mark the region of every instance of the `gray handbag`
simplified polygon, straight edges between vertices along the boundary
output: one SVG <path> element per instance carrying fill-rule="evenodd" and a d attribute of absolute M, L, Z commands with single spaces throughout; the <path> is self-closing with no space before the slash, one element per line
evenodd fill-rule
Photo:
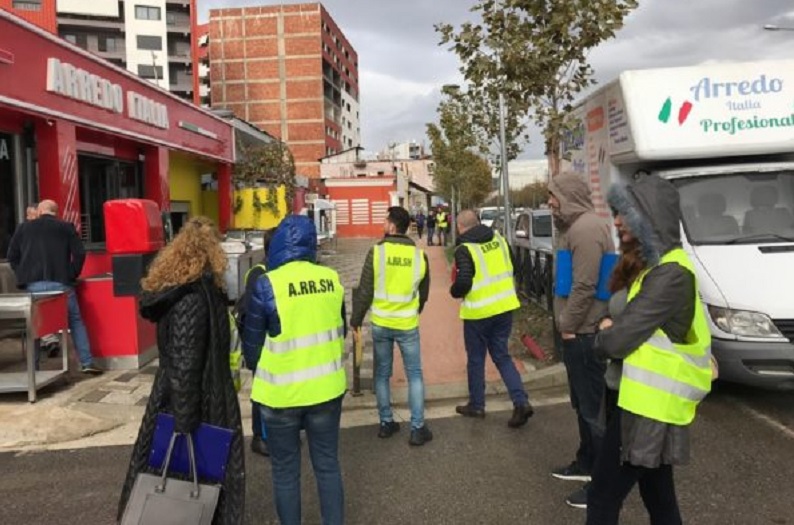
<path fill-rule="evenodd" d="M 161 475 L 141 473 L 137 475 L 128 503 L 120 525 L 211 525 L 221 490 L 220 485 L 199 484 L 192 438 L 189 434 L 181 434 L 174 433 L 171 438 Z M 167 477 L 168 470 L 176 439 L 180 435 L 186 438 L 190 465 L 190 476 L 193 481 L 183 481 Z"/>

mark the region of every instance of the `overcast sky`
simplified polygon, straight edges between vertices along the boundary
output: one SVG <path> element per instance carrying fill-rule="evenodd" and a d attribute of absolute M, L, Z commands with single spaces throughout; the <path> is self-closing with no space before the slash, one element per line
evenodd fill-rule
<path fill-rule="evenodd" d="M 326 0 L 322 2 L 359 54 L 363 146 L 370 151 L 381 150 L 391 141 L 425 140 L 425 123 L 434 120 L 442 84 L 461 82 L 456 55 L 438 46 L 438 36 L 433 27 L 437 22 L 459 23 L 476 18 L 469 10 L 475 0 Z M 735 61 L 794 57 L 794 32 L 763 31 L 764 24 L 794 25 L 794 4 L 789 0 L 640 0 L 641 7 L 632 13 L 615 39 L 603 44 L 592 53 L 591 61 L 599 81 L 608 81 L 624 69 L 697 64 L 707 61 Z M 199 0 L 200 19 L 206 19 L 210 8 L 273 4 L 262 0 Z M 533 132 L 522 158 L 537 158 L 542 154 L 541 139 L 537 132 Z"/>

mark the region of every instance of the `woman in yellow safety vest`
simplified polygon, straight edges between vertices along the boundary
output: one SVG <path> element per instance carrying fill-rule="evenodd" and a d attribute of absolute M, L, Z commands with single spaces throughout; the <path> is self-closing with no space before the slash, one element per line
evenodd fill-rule
<path fill-rule="evenodd" d="M 587 500 L 587 525 L 617 525 L 622 502 L 637 483 L 652 523 L 678 524 L 682 523 L 674 487 L 673 466 L 689 461 L 689 428 L 694 419 L 697 405 L 709 392 L 711 383 L 710 336 L 703 306 L 699 299 L 693 265 L 680 245 L 680 206 L 678 190 L 671 183 L 656 176 L 646 175 L 627 187 L 613 185 L 608 196 L 621 246 L 621 258 L 612 277 L 611 287 L 614 293 L 610 305 L 611 317 L 602 321 L 594 345 L 596 353 L 611 360 L 607 373 L 606 415 L 607 427 L 602 448 L 598 453 Z"/>

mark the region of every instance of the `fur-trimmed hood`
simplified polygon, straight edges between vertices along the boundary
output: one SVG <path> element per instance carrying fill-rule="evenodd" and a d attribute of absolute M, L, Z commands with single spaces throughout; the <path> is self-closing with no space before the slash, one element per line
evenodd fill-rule
<path fill-rule="evenodd" d="M 661 256 L 674 248 L 681 246 L 680 231 L 681 214 L 679 192 L 672 183 L 655 175 L 643 175 L 636 181 L 628 185 L 615 184 L 610 188 L 607 200 L 612 209 L 623 217 L 627 226 L 642 245 L 643 254 L 649 266 L 657 265 Z"/>

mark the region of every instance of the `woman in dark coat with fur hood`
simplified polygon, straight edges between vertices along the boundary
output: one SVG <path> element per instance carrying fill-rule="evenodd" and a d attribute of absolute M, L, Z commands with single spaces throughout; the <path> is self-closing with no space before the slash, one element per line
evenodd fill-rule
<path fill-rule="evenodd" d="M 611 359 L 606 375 L 607 391 L 607 432 L 597 458 L 592 483 L 588 492 L 587 525 L 617 525 L 623 501 L 635 485 L 639 485 L 640 493 L 653 524 L 680 525 L 682 521 L 675 491 L 674 466 L 687 464 L 690 458 L 690 425 L 673 425 L 633 413 L 618 406 L 618 394 L 623 373 L 623 361 L 635 352 L 660 328 L 672 343 L 685 344 L 690 336 L 697 308 L 703 308 L 698 300 L 695 275 L 679 264 L 658 264 L 665 254 L 681 247 L 680 231 L 681 211 L 678 191 L 670 182 L 653 175 L 646 175 L 628 186 L 615 185 L 609 190 L 608 201 L 615 217 L 615 224 L 621 243 L 621 257 L 610 282 L 613 296 L 610 302 L 610 318 L 602 321 L 594 345 L 595 354 Z M 646 270 L 640 292 L 627 305 L 627 291 Z"/>
<path fill-rule="evenodd" d="M 176 432 L 189 433 L 196 429 L 201 422 L 234 430 L 226 472 L 213 525 L 235 525 L 243 523 L 245 484 L 244 453 L 240 411 L 230 369 L 230 329 L 223 286 L 226 257 L 220 246 L 220 235 L 211 220 L 204 218 L 194 218 L 186 223 L 175 239 L 160 252 L 143 280 L 140 312 L 143 317 L 157 324 L 157 339 L 160 363 L 134 448 L 119 504 L 118 517 L 122 516 L 137 475 L 142 472 L 155 472 L 147 465 L 158 413 L 164 412 L 174 415 Z"/>

